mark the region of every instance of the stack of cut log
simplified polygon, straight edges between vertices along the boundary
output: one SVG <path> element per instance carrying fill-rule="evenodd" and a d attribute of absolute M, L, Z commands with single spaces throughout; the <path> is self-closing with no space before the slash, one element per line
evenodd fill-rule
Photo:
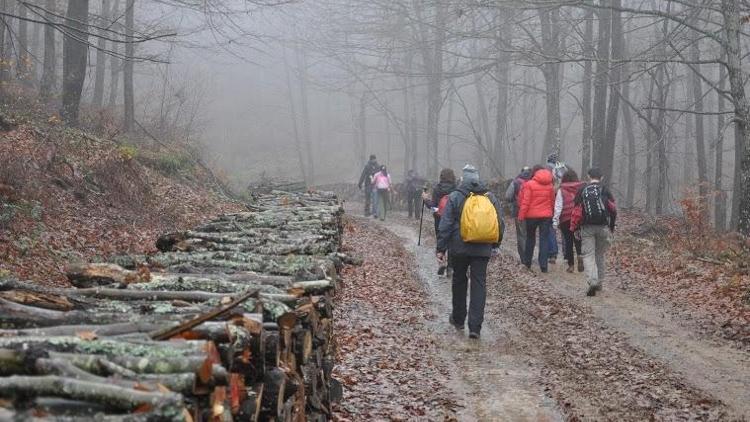
<path fill-rule="evenodd" d="M 343 210 L 335 195 L 324 193 L 285 193 L 276 191 L 258 196 L 253 211 L 221 216 L 190 231 L 166 234 L 158 239 L 159 254 L 116 259 L 127 267 L 108 262 L 70 266 L 67 276 L 74 288 L 50 288 L 11 279 L 0 281 L 0 420 L 207 421 L 324 421 L 330 418 L 331 403 L 340 397 L 340 387 L 331 377 L 334 361 L 331 296 L 338 265 L 355 261 L 340 252 Z"/>

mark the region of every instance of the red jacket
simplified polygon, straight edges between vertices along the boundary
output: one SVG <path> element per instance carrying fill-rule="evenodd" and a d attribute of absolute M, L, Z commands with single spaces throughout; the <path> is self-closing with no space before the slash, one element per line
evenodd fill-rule
<path fill-rule="evenodd" d="M 560 185 L 560 190 L 563 200 L 563 205 L 559 220 L 561 223 L 571 221 L 574 207 L 575 206 L 574 201 L 577 194 L 580 189 L 585 183 L 583 182 L 565 182 Z"/>
<path fill-rule="evenodd" d="M 531 218 L 552 218 L 554 214 L 555 192 L 553 184 L 553 176 L 551 171 L 547 169 L 543 169 L 536 172 L 530 181 L 526 182 L 523 186 L 519 195 L 519 201 L 520 207 L 518 217 L 521 221 Z"/>

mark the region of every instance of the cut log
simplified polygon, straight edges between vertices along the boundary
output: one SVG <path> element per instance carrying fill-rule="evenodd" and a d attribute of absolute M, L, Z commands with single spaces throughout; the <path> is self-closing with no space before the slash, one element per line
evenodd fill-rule
<path fill-rule="evenodd" d="M 10 377 L 0 378 L 0 395 L 7 397 L 12 394 L 23 394 L 29 396 L 52 396 L 104 404 L 108 407 L 124 410 L 134 410 L 140 406 L 147 405 L 156 409 L 160 409 L 168 420 L 178 420 L 182 414 L 183 404 L 182 396 L 174 393 L 154 392 L 131 389 L 113 385 L 78 380 L 56 376 L 12 376 Z"/>
<path fill-rule="evenodd" d="M 137 271 L 128 270 L 116 264 L 102 263 L 72 265 L 67 268 L 66 275 L 73 286 L 81 288 L 112 284 L 121 284 L 125 285 L 133 283 L 145 282 L 150 279 L 150 275 L 147 269 L 143 267 Z"/>

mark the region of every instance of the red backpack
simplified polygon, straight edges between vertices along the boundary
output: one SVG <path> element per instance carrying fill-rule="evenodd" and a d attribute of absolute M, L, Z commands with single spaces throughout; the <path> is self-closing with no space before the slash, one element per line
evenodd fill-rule
<path fill-rule="evenodd" d="M 446 206 L 449 200 L 449 195 L 447 194 L 441 197 L 438 203 L 437 211 L 437 215 L 442 217 L 443 214 Z"/>

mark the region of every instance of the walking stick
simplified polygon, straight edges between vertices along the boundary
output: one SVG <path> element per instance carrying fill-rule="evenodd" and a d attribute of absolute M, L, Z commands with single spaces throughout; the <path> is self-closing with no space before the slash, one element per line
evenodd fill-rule
<path fill-rule="evenodd" d="M 421 241 L 422 227 L 425 204 L 424 200 L 423 198 L 421 203 L 420 220 L 419 230 L 418 241 L 418 246 L 421 246 Z M 424 190 L 426 193 L 426 188 Z"/>

